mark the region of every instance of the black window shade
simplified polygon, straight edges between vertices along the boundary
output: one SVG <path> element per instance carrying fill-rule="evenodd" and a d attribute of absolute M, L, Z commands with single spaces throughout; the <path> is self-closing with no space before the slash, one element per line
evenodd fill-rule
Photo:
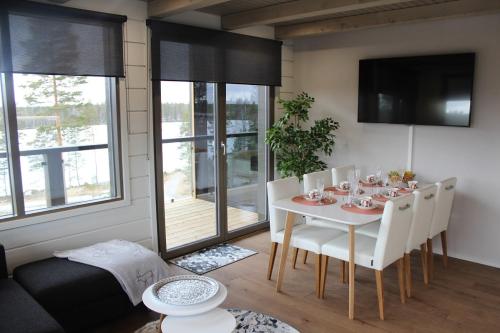
<path fill-rule="evenodd" d="M 1 37 L 0 70 L 4 72 L 44 74 L 119 77 L 124 77 L 123 54 L 123 24 L 126 20 L 125 16 L 102 13 L 65 7 L 24 1 L 8 1 L 0 5 L 0 31 Z"/>
<path fill-rule="evenodd" d="M 211 82 L 276 86 L 281 86 L 281 42 L 273 40 L 248 36 L 239 34 L 222 31 L 152 20 L 148 20 L 147 24 L 151 29 L 152 80 L 159 80 L 201 82 Z"/>

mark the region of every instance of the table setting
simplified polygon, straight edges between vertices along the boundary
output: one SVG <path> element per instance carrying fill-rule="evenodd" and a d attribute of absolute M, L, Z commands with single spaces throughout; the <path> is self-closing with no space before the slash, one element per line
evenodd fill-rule
<path fill-rule="evenodd" d="M 371 215 L 382 214 L 384 205 L 387 201 L 400 196 L 411 193 L 418 188 L 418 181 L 414 180 L 415 174 L 409 170 L 390 170 L 384 177 L 381 168 L 377 168 L 375 173 L 369 174 L 362 179 L 360 169 L 356 169 L 348 174 L 348 179 L 341 181 L 338 185 L 325 187 L 324 179 L 318 179 L 316 182 L 316 187 L 307 193 L 293 197 L 292 201 L 299 204 L 311 206 L 316 206 L 331 205 L 341 201 L 341 208 L 348 212 L 359 214 Z"/>
<path fill-rule="evenodd" d="M 305 194 L 275 201 L 272 205 L 275 209 L 286 211 L 283 245 L 287 249 L 290 243 L 295 216 L 303 216 L 315 218 L 328 222 L 344 224 L 348 229 L 349 251 L 349 318 L 354 319 L 354 264 L 355 242 L 355 229 L 368 224 L 380 221 L 384 210 L 385 202 L 394 198 L 411 193 L 415 189 L 420 188 L 413 172 L 408 170 L 392 170 L 383 175 L 381 168 L 376 168 L 376 172 L 361 179 L 361 169 L 355 169 L 349 172 L 346 180 L 341 180 L 337 186 L 326 186 L 323 178 L 316 179 L 316 187 Z M 282 285 L 286 260 L 288 251 L 282 251 L 276 286 L 276 290 L 280 293 Z"/>

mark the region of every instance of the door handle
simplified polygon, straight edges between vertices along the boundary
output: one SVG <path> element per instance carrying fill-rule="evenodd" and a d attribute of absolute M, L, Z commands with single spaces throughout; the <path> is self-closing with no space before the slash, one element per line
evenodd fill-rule
<path fill-rule="evenodd" d="M 222 142 L 221 140 L 220 145 L 220 147 L 222 150 L 224 157 L 226 154 L 226 145 L 223 140 Z"/>

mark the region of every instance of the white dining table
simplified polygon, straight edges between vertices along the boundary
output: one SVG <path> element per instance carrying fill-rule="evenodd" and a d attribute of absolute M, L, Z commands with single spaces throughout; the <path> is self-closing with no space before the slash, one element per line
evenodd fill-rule
<path fill-rule="evenodd" d="M 276 287 L 277 292 L 281 291 L 285 270 L 289 246 L 296 214 L 299 215 L 312 217 L 328 221 L 340 223 L 348 225 L 349 233 L 349 318 L 354 320 L 355 264 L 354 260 L 355 248 L 355 228 L 360 226 L 379 221 L 383 214 L 374 214 L 372 215 L 348 212 L 341 207 L 343 199 L 339 194 L 334 197 L 338 201 L 333 204 L 329 204 L 314 206 L 306 205 L 298 203 L 292 201 L 292 197 L 275 201 L 272 205 L 273 208 L 283 210 L 287 212 L 284 233 L 283 246 L 280 261 Z"/>

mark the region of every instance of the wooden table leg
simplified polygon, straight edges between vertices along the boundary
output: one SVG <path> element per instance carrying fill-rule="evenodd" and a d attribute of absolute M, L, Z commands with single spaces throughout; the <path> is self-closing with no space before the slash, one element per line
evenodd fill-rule
<path fill-rule="evenodd" d="M 286 220 L 285 224 L 283 244 L 282 248 L 280 261 L 278 274 L 277 278 L 276 291 L 280 293 L 284 275 L 286 264 L 287 258 L 290 242 L 293 226 L 295 218 L 295 214 L 291 212 L 287 212 Z"/>
<path fill-rule="evenodd" d="M 355 290 L 354 288 L 355 280 L 355 229 L 353 225 L 349 225 L 349 319 L 354 319 L 354 310 Z"/>

